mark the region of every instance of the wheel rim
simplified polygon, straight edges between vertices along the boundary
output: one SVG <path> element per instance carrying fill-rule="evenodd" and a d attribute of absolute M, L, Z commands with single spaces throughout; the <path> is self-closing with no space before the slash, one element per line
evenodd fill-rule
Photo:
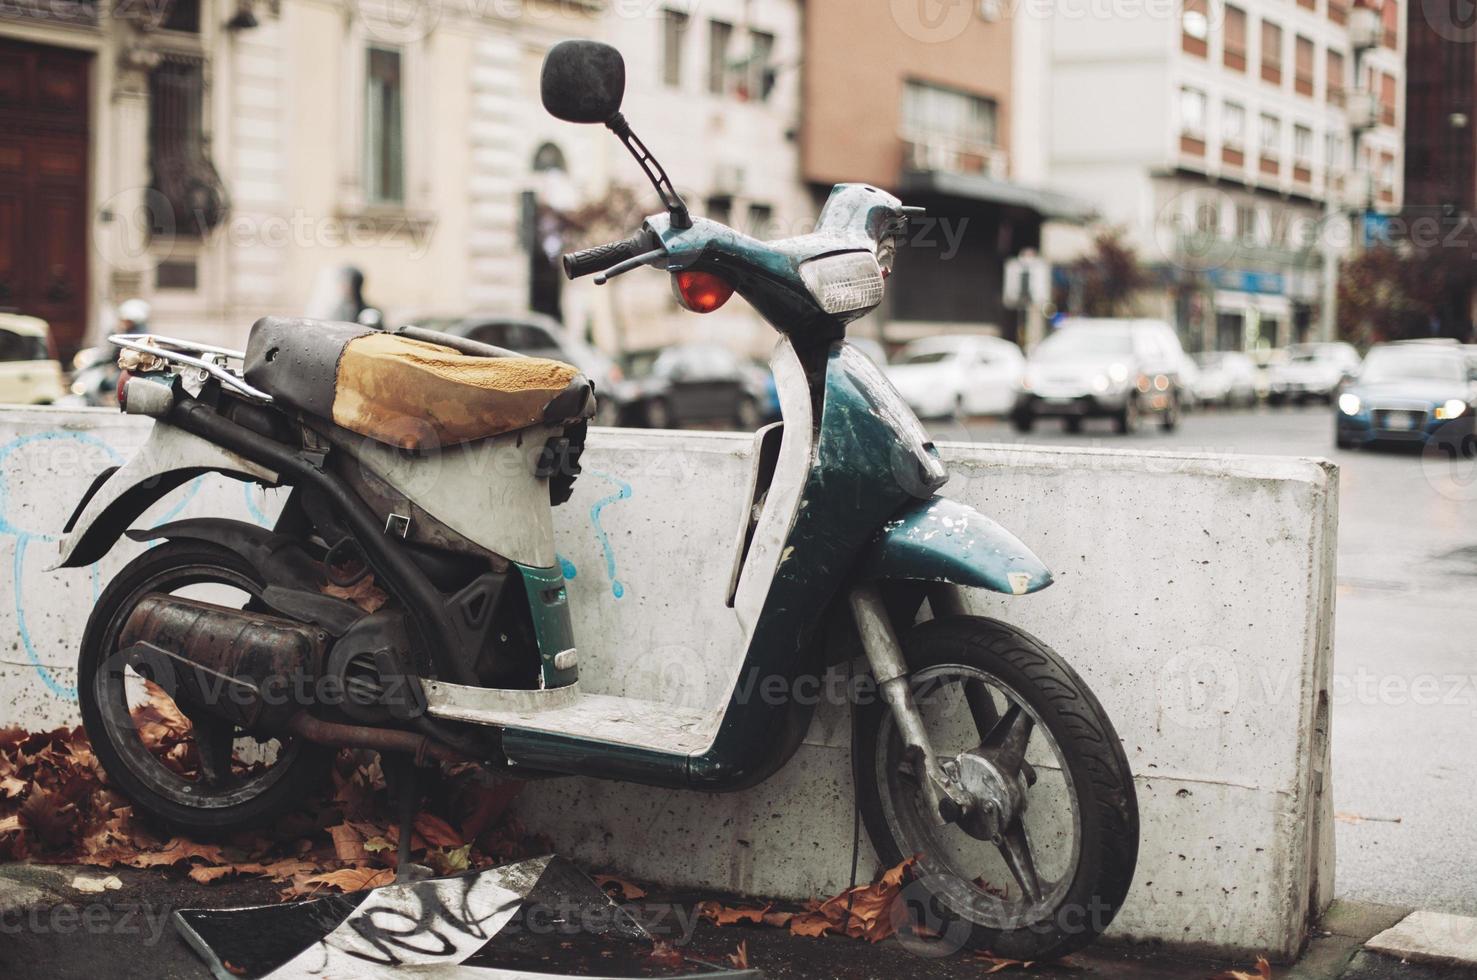
<path fill-rule="evenodd" d="M 172 803 L 194 809 L 221 809 L 242 805 L 270 790 L 283 778 L 304 749 L 299 739 L 271 739 L 260 741 L 220 722 L 230 741 L 217 740 L 216 757 L 224 750 L 226 762 L 222 780 L 209 780 L 200 768 L 205 726 L 192 720 L 184 736 L 172 742 L 170 752 L 163 753 L 146 742 L 131 713 L 143 704 L 143 679 L 114 654 L 124 624 L 140 600 L 151 594 L 178 594 L 184 590 L 211 591 L 215 597 L 204 600 L 242 608 L 260 597 L 261 587 L 248 576 L 228 567 L 207 563 L 194 563 L 166 568 L 140 581 L 117 608 L 102 634 L 104 657 L 91 682 L 108 741 L 133 776 L 145 784 L 149 790 Z M 177 752 L 179 760 L 195 757 L 197 778 L 189 778 L 168 765 L 165 758 Z M 222 588 L 234 590 L 242 600 L 238 604 L 219 596 Z"/>
<path fill-rule="evenodd" d="M 912 675 L 914 692 L 935 754 L 946 762 L 986 737 L 979 729 L 989 726 L 989 709 L 982 709 L 981 692 L 987 694 L 997 723 L 1016 709 L 1031 727 L 1024 757 L 1037 778 L 1028 791 L 1021 829 L 1038 879 L 1039 899 L 1029 900 L 1002 847 L 971 835 L 957 824 L 938 825 L 903 757 L 903 747 L 891 711 L 886 712 L 877 733 L 876 772 L 883 818 L 901 853 L 918 856 L 917 873 L 957 916 L 982 927 L 1007 930 L 1050 918 L 1071 887 L 1082 858 L 1081 807 L 1061 748 L 1034 708 L 994 675 L 970 666 L 951 664 L 927 668 Z"/>

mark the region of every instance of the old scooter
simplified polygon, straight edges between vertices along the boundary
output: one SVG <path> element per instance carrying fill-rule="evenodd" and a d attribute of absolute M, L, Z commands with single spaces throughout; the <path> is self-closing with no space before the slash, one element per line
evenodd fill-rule
<path fill-rule="evenodd" d="M 1012 534 L 975 510 L 937 494 L 948 474 L 927 434 L 872 361 L 845 342 L 847 324 L 878 305 L 911 209 L 881 189 L 854 183 L 835 187 L 810 234 L 765 243 L 690 212 L 621 113 L 625 69 L 618 51 L 599 43 L 567 40 L 549 51 L 541 80 L 544 106 L 559 119 L 607 126 L 633 153 L 665 205 L 628 239 L 564 256 L 566 273 L 604 281 L 646 267 L 668 274 L 681 306 L 705 314 L 738 292 L 780 332 L 773 359 L 784 419 L 757 432 L 728 593 L 695 598 L 727 609 L 743 639 L 732 658 L 726 700 L 709 710 L 581 690 L 580 665 L 608 655 L 594 642 L 575 643 L 565 582 L 555 558 L 551 508 L 569 497 L 594 404 L 593 386 L 571 367 L 412 327 L 389 333 L 360 325 L 268 317 L 254 324 L 244 353 L 160 336 L 124 335 L 123 410 L 155 419 L 149 439 L 125 465 L 102 472 L 75 509 L 60 543 L 60 568 L 93 564 L 123 536 L 156 544 L 126 565 L 103 591 L 87 623 L 78 666 L 84 725 L 109 776 L 141 812 L 191 834 L 211 834 L 265 821 L 313 796 L 335 747 L 356 746 L 423 763 L 467 758 L 518 777 L 572 774 L 708 792 L 750 788 L 783 767 L 806 733 L 815 699 L 773 695 L 842 663 L 871 676 L 879 696 L 853 706 L 855 797 L 877 855 L 890 864 L 915 855 L 914 882 L 966 945 L 1028 960 L 1056 956 L 1091 942 L 1124 902 L 1136 863 L 1139 812 L 1124 749 L 1101 705 L 1073 669 L 1041 641 L 1001 621 L 962 614 L 961 589 L 1026 596 L 1052 584 L 1048 568 Z M 207 517 L 130 530 L 151 503 L 204 472 L 291 490 L 273 528 Z M 151 753 L 130 718 L 146 677 L 164 687 L 191 721 L 200 772 L 185 777 Z M 387 601 L 373 612 L 347 598 L 370 577 Z"/>

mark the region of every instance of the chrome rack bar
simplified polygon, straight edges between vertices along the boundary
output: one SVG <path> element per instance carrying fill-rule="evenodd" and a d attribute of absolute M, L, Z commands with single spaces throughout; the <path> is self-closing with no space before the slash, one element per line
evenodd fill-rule
<path fill-rule="evenodd" d="M 240 377 L 213 361 L 184 352 L 191 351 L 201 354 L 209 354 L 239 361 L 244 360 L 244 353 L 224 347 L 152 334 L 115 334 L 108 337 L 109 342 L 123 348 L 160 357 L 170 361 L 195 367 L 245 395 L 269 404 L 273 401 L 271 396 L 247 383 Z M 184 350 L 169 349 L 173 346 Z"/>

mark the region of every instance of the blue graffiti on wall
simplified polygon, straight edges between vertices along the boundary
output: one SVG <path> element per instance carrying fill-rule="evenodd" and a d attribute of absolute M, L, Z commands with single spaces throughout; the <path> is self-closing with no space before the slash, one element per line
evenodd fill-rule
<path fill-rule="evenodd" d="M 631 484 L 603 472 L 590 470 L 592 474 L 610 482 L 617 487 L 617 492 L 597 500 L 590 510 L 590 518 L 603 552 L 607 574 L 611 584 L 612 593 L 617 600 L 624 595 L 625 589 L 624 584 L 617 578 L 615 555 L 607 532 L 601 522 L 601 514 L 605 507 L 620 500 L 629 499 L 632 494 Z"/>

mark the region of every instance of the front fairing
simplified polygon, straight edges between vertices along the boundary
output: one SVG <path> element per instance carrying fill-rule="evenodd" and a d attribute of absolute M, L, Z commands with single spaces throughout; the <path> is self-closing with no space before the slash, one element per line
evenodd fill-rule
<path fill-rule="evenodd" d="M 713 273 L 726 281 L 778 330 L 791 337 L 798 347 L 812 349 L 842 338 L 848 321 L 869 312 L 865 309 L 835 316 L 821 308 L 801 277 L 800 266 L 807 261 L 828 255 L 853 251 L 875 252 L 901 230 L 906 219 L 899 199 L 868 184 L 840 184 L 833 189 L 812 233 L 766 243 L 709 219 L 693 218 L 690 228 L 675 228 L 666 213 L 647 218 L 646 229 L 658 237 L 666 253 L 660 266 L 670 272 L 689 270 Z"/>

